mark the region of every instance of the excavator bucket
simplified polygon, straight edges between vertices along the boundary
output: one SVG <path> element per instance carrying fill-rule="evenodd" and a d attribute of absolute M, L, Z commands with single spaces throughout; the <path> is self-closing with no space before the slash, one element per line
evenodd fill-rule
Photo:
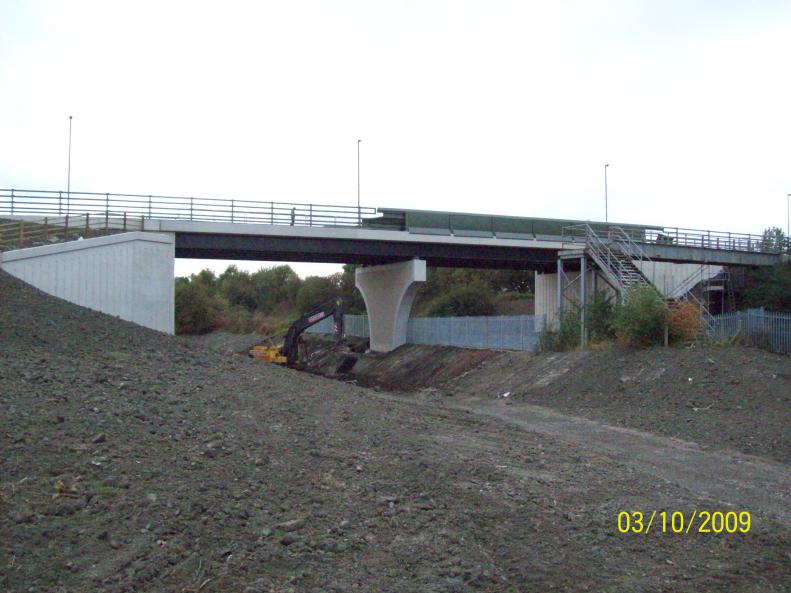
<path fill-rule="evenodd" d="M 279 364 L 287 364 L 287 358 L 281 354 L 281 348 L 278 346 L 256 345 L 249 350 L 249 355 L 253 358 L 260 361 L 269 362 Z"/>

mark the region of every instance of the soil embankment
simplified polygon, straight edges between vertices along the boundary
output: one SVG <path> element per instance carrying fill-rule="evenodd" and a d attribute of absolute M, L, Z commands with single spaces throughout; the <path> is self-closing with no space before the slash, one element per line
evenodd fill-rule
<path fill-rule="evenodd" d="M 216 351 L 187 340 L 163 335 L 50 298 L 0 272 L 0 590 L 12 592 L 286 592 L 646 591 L 785 591 L 791 579 L 791 527 L 786 519 L 764 509 L 759 498 L 740 509 L 753 513 L 749 534 L 619 534 L 616 514 L 624 510 L 729 510 L 727 503 L 616 460 L 602 452 L 495 418 L 443 406 L 444 396 L 420 403 L 415 397 L 405 399 Z"/>
<path fill-rule="evenodd" d="M 468 350 L 456 348 L 408 345 L 384 355 L 364 355 L 342 378 L 385 389 L 408 391 L 427 390 L 456 399 L 503 399 L 551 408 L 562 413 L 694 442 L 705 448 L 728 449 L 791 463 L 791 358 L 748 347 L 657 348 L 646 350 L 610 349 L 594 351 L 535 355 L 527 352 Z M 334 377 L 343 354 L 332 351 L 329 342 L 318 340 L 308 369 Z"/>

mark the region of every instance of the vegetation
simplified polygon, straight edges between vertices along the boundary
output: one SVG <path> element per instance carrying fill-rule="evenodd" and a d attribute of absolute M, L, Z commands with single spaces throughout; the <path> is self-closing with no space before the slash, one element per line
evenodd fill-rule
<path fill-rule="evenodd" d="M 284 329 L 299 315 L 336 298 L 342 298 L 346 312 L 356 314 L 365 313 L 365 304 L 355 285 L 355 265 L 345 265 L 342 272 L 326 277 L 313 276 L 301 280 L 288 264 L 265 268 L 252 273 L 241 270 L 232 265 L 218 276 L 208 269 L 187 278 L 176 278 L 176 329 L 178 333 L 204 333 L 216 331 L 275 333 Z M 426 282 L 422 285 L 413 308 L 414 314 L 451 316 L 495 314 L 497 305 L 503 297 L 518 299 L 532 294 L 534 272 L 448 269 L 429 268 Z"/>
<path fill-rule="evenodd" d="M 703 329 L 704 322 L 700 306 L 691 302 L 687 302 L 678 304 L 672 307 L 669 312 L 668 322 L 669 340 L 674 343 L 687 343 L 695 341 L 701 333 Z"/>
<path fill-rule="evenodd" d="M 617 338 L 623 344 L 638 347 L 645 347 L 662 344 L 670 313 L 660 294 L 653 287 L 637 287 L 628 291 L 622 303 L 616 303 L 611 295 L 602 291 L 595 293 L 592 297 L 587 310 L 588 345 L 593 346 L 606 344 Z M 547 326 L 539 337 L 538 351 L 568 351 L 577 349 L 580 345 L 580 332 L 579 307 L 565 310 L 556 326 Z M 678 332 L 682 331 L 683 324 L 679 323 Z M 696 315 L 700 321 L 700 310 Z"/>
<path fill-rule="evenodd" d="M 762 268 L 750 273 L 748 278 L 745 299 L 748 307 L 763 307 L 768 310 L 778 312 L 791 312 L 791 260 L 768 268 Z"/>
<path fill-rule="evenodd" d="M 598 344 L 612 341 L 615 337 L 615 331 L 614 322 L 616 309 L 613 296 L 609 293 L 602 291 L 598 291 L 592 296 L 588 310 L 588 339 L 590 344 Z"/>
<path fill-rule="evenodd" d="M 664 340 L 664 332 L 668 322 L 669 312 L 668 308 L 662 297 L 656 289 L 650 286 L 637 286 L 627 291 L 622 304 L 617 307 L 613 321 L 613 325 L 616 336 L 621 343 L 637 347 L 645 347 L 662 344 Z"/>

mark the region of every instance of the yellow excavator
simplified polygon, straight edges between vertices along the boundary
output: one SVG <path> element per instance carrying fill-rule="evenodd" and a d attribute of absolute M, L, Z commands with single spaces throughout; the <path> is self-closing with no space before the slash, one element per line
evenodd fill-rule
<path fill-rule="evenodd" d="M 306 362 L 307 354 L 306 347 L 302 335 L 305 330 L 328 317 L 333 317 L 333 331 L 336 341 L 340 341 L 343 336 L 343 316 L 342 303 L 340 299 L 317 308 L 300 317 L 288 329 L 284 337 L 282 346 L 265 343 L 255 345 L 249 351 L 249 356 L 257 360 L 274 363 L 291 367 L 297 367 L 302 365 Z"/>

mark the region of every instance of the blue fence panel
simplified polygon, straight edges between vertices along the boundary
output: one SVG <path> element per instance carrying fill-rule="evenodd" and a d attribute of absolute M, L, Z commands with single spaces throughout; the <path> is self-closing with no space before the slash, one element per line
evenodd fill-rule
<path fill-rule="evenodd" d="M 543 316 L 520 315 L 522 316 L 464 317 L 441 317 L 413 318 L 409 320 L 407 328 L 407 342 L 415 344 L 446 345 L 468 348 L 531 350 L 537 345 L 539 334 L 543 327 Z M 368 319 L 366 315 L 344 315 L 344 330 L 346 335 L 358 337 L 369 337 Z M 332 333 L 332 319 L 326 319 L 307 330 L 314 333 Z"/>
<path fill-rule="evenodd" d="M 722 315 L 714 316 L 709 333 L 710 337 L 716 340 L 732 339 L 743 340 L 753 346 L 761 347 L 778 353 L 791 354 L 791 315 L 766 312 L 761 309 L 751 309 Z"/>

